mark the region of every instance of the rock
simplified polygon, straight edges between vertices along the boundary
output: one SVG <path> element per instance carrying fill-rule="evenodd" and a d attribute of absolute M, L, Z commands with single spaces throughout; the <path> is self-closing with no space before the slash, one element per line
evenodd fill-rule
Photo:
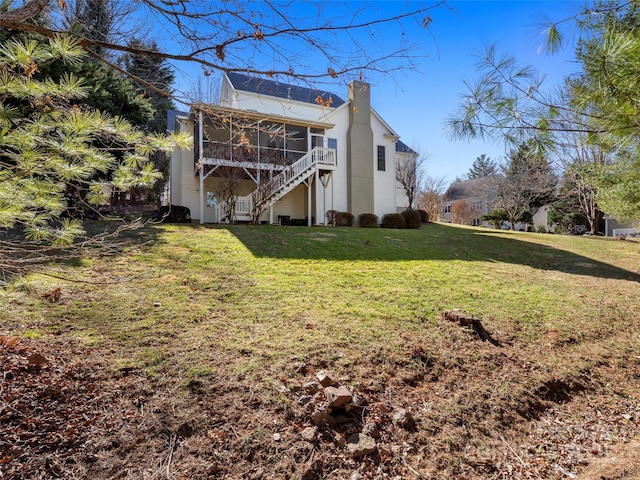
<path fill-rule="evenodd" d="M 338 380 L 336 378 L 331 372 L 322 370 L 316 374 L 316 376 L 321 385 L 324 387 L 334 386 L 338 384 Z"/>
<path fill-rule="evenodd" d="M 306 363 L 302 362 L 295 362 L 293 366 L 294 369 L 296 373 L 303 374 L 303 375 L 307 373 L 307 367 Z"/>
<path fill-rule="evenodd" d="M 317 382 L 309 382 L 304 385 L 303 388 L 306 393 L 312 395 L 316 393 L 321 390 L 321 385 Z"/>
<path fill-rule="evenodd" d="M 376 447 L 376 443 L 374 439 L 367 435 L 360 433 L 350 435 L 347 439 L 347 450 L 351 456 L 355 458 L 373 453 Z"/>
<path fill-rule="evenodd" d="M 309 442 L 313 442 L 317 440 L 317 437 L 318 431 L 317 427 L 306 427 L 301 433 L 302 438 L 307 441 Z"/>
<path fill-rule="evenodd" d="M 344 386 L 338 387 L 326 387 L 324 391 L 325 396 L 330 405 L 336 407 L 346 404 L 351 402 L 353 397 L 352 393 Z"/>
<path fill-rule="evenodd" d="M 325 426 L 334 426 L 335 422 L 328 408 L 318 408 L 312 413 L 311 418 L 313 424 L 318 427 Z"/>
<path fill-rule="evenodd" d="M 281 439 L 281 435 L 279 433 L 275 433 L 274 435 L 273 433 L 273 440 L 276 441 L 280 441 Z"/>
<path fill-rule="evenodd" d="M 365 424 L 362 430 L 362 434 L 368 435 L 374 438 L 378 438 L 380 437 L 380 433 L 376 424 L 372 422 L 368 422 L 370 423 Z"/>
<path fill-rule="evenodd" d="M 390 447 L 384 445 L 380 445 L 379 444 L 378 449 L 380 456 L 383 461 L 390 459 L 394 457 L 394 453 Z"/>
<path fill-rule="evenodd" d="M 412 422 L 412 418 L 410 413 L 405 409 L 400 408 L 396 411 L 393 416 L 393 422 L 399 426 L 404 427 L 408 426 Z"/>
<path fill-rule="evenodd" d="M 345 410 L 347 413 L 359 408 L 361 408 L 367 405 L 368 403 L 364 398 L 356 394 L 353 394 L 352 401 L 344 406 Z"/>
<path fill-rule="evenodd" d="M 300 405 L 305 405 L 312 401 L 313 399 L 314 398 L 310 395 L 303 395 L 298 398 L 297 403 Z"/>
<path fill-rule="evenodd" d="M 357 407 L 363 407 L 367 405 L 368 403 L 366 399 L 358 395 L 353 395 L 352 404 Z"/>

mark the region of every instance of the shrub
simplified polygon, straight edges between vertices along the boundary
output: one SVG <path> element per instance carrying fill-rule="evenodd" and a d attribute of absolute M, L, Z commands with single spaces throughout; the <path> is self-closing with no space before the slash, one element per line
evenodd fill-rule
<path fill-rule="evenodd" d="M 352 227 L 353 225 L 354 219 L 354 215 L 348 212 L 336 212 L 335 217 L 335 225 L 337 226 L 341 226 Z"/>
<path fill-rule="evenodd" d="M 379 220 L 377 215 L 369 213 L 364 213 L 359 216 L 359 226 L 363 228 L 375 228 L 379 227 Z"/>
<path fill-rule="evenodd" d="M 415 210 L 419 213 L 421 220 L 422 223 L 428 223 L 429 221 L 429 215 L 427 211 L 423 210 Z"/>
<path fill-rule="evenodd" d="M 326 212 L 327 224 L 336 226 L 336 214 L 339 213 L 335 210 L 329 210 Z"/>
<path fill-rule="evenodd" d="M 547 230 L 545 226 L 541 225 L 540 224 L 537 228 L 537 232 L 540 233 L 547 233 Z"/>
<path fill-rule="evenodd" d="M 405 228 L 410 229 L 416 229 L 420 228 L 421 224 L 421 218 L 419 213 L 415 210 L 410 209 L 403 211 L 401 215 L 404 217 L 405 223 Z"/>
<path fill-rule="evenodd" d="M 191 221 L 190 209 L 188 207 L 173 205 L 168 205 L 166 206 L 161 206 L 156 216 L 155 220 L 160 222 L 167 223 L 190 223 Z"/>
<path fill-rule="evenodd" d="M 405 218 L 400 214 L 384 214 L 381 225 L 384 228 L 401 229 L 405 228 Z"/>

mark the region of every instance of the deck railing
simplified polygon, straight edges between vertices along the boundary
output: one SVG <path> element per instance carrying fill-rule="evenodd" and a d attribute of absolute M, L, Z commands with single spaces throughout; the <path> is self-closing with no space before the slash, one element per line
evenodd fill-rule
<path fill-rule="evenodd" d="M 261 185 L 248 196 L 235 198 L 234 219 L 227 219 L 230 223 L 239 216 L 250 217 L 255 220 L 271 204 L 274 197 L 281 193 L 286 193 L 297 186 L 320 166 L 336 166 L 336 153 L 335 149 L 316 147 L 314 149 L 276 175 L 270 180 Z M 223 219 L 227 210 L 225 202 L 221 202 L 217 206 L 218 221 Z"/>
<path fill-rule="evenodd" d="M 260 215 L 269 204 L 269 199 L 281 192 L 288 187 L 293 187 L 300 183 L 305 178 L 305 173 L 309 172 L 315 165 L 336 166 L 336 153 L 335 149 L 319 147 L 315 147 L 312 151 L 308 153 L 268 181 L 256 189 L 252 194 L 254 211 L 254 215 Z"/>
<path fill-rule="evenodd" d="M 281 165 L 290 165 L 306 154 L 304 151 L 292 150 L 260 146 L 250 146 L 243 144 L 232 144 L 228 142 L 203 141 L 203 158 L 208 158 L 216 160 L 230 160 L 240 162 L 263 163 Z"/>

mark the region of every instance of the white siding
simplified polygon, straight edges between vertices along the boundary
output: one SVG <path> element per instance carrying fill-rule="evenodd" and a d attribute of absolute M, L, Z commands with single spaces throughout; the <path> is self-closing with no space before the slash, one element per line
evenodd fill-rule
<path fill-rule="evenodd" d="M 374 213 L 382 220 L 383 215 L 390 213 L 396 213 L 396 180 L 395 178 L 396 166 L 395 138 L 385 138 L 384 135 L 390 133 L 387 127 L 380 122 L 375 115 L 372 115 L 372 127 L 374 139 L 373 159 L 374 165 Z M 377 158 L 377 146 L 385 145 L 385 171 L 378 171 Z"/>
<path fill-rule="evenodd" d="M 243 91 L 237 89 L 232 96 L 227 94 L 223 100 L 223 106 L 245 110 L 250 110 L 268 114 L 307 120 L 317 121 L 334 109 L 327 107 L 275 97 L 271 97 Z"/>

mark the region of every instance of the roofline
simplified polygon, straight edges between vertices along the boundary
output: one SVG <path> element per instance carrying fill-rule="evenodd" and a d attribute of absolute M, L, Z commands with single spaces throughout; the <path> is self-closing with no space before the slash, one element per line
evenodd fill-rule
<path fill-rule="evenodd" d="M 256 120 L 270 121 L 284 123 L 289 123 L 313 127 L 321 127 L 327 129 L 333 128 L 336 124 L 332 123 L 284 116 L 272 114 L 266 114 L 255 111 L 238 109 L 216 105 L 201 103 L 192 104 L 191 113 L 197 110 L 222 115 L 241 117 Z"/>
<path fill-rule="evenodd" d="M 254 96 L 258 98 L 262 98 L 266 97 L 278 99 L 282 103 L 291 103 L 307 107 L 313 107 L 321 109 L 329 109 L 329 111 L 333 111 L 339 108 L 343 105 L 349 103 L 346 101 L 338 107 L 326 106 L 322 104 L 309 102 L 298 100 L 291 98 L 285 98 L 247 90 L 239 90 L 232 86 L 235 91 L 241 91 L 243 95 Z"/>
<path fill-rule="evenodd" d="M 371 107 L 371 111 L 384 126 L 389 130 L 389 134 L 395 136 L 398 140 L 401 136 L 389 125 L 373 107 Z"/>
<path fill-rule="evenodd" d="M 276 98 L 287 101 L 306 106 L 311 105 L 332 109 L 338 108 L 349 101 L 343 99 L 341 96 L 334 92 L 322 90 L 323 89 L 305 87 L 289 83 L 277 81 L 269 78 L 267 79 L 257 76 L 248 75 L 240 72 L 224 72 L 224 77 L 234 91 L 240 91 L 246 94 L 254 95 L 258 97 L 269 97 Z M 251 81 L 255 81 L 257 83 L 264 82 L 291 88 L 301 91 L 307 91 L 321 96 L 328 95 L 335 98 L 342 103 L 338 107 L 332 106 L 327 106 L 308 100 L 303 100 L 262 92 L 258 89 L 254 90 L 244 88 L 240 85 L 236 86 L 227 73 L 232 73 L 236 75 L 244 77 Z"/>

